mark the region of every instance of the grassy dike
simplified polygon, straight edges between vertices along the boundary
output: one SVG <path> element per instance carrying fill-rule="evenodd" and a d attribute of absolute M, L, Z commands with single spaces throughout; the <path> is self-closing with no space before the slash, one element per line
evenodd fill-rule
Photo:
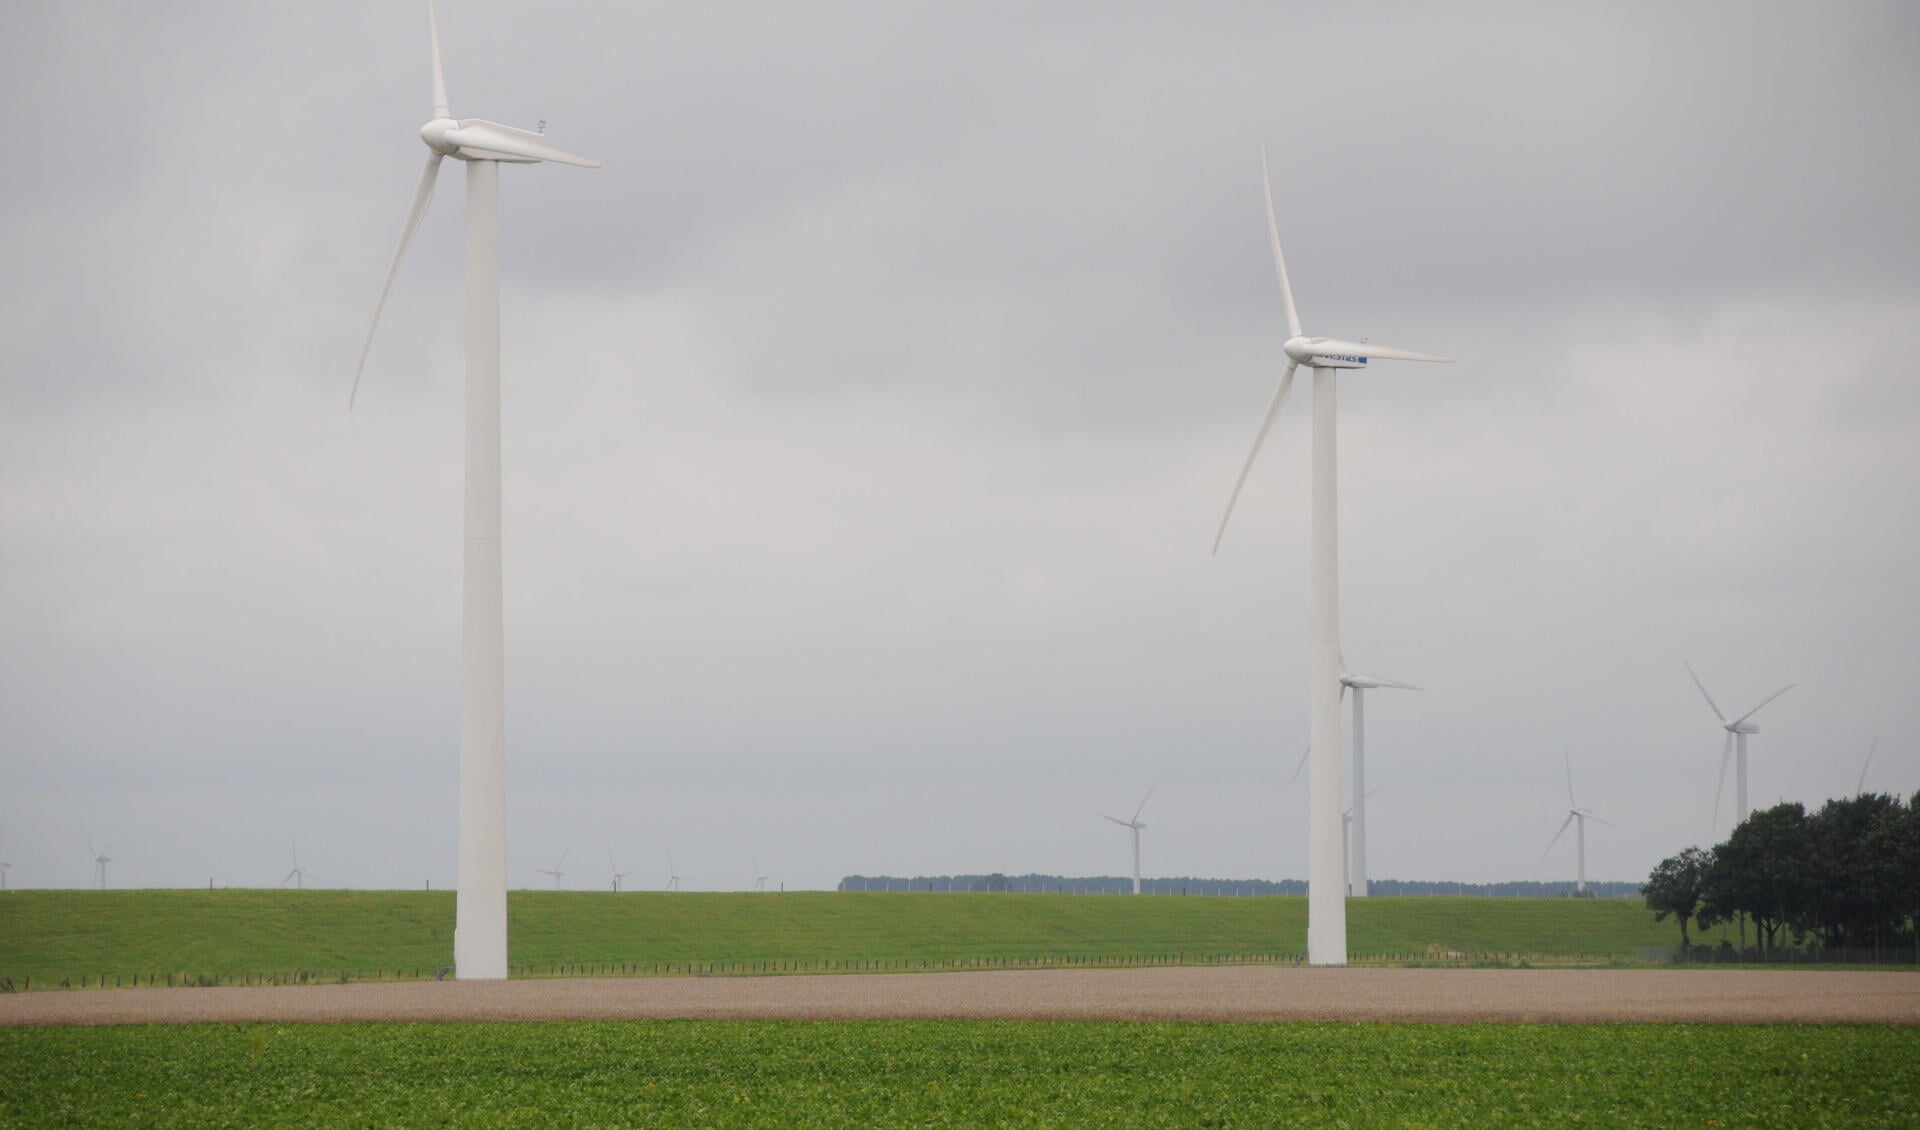
<path fill-rule="evenodd" d="M 1080 896 L 1034 894 L 541 892 L 515 890 L 508 899 L 513 964 L 540 967 L 603 963 L 922 962 L 1164 957 L 1213 958 L 1304 952 L 1307 901 L 1294 897 L 1243 898 Z M 226 977 L 291 971 L 428 974 L 451 962 L 454 897 L 450 892 L 235 890 L 129 890 L 121 891 L 22 891 L 0 896 L 0 976 L 42 985 L 87 977 L 178 972 Z M 1459 952 L 1632 958 L 1638 945 L 1672 945 L 1678 931 L 1655 921 L 1638 901 L 1435 898 L 1350 900 L 1350 949 L 1358 961 L 1369 955 L 1424 956 L 1432 947 Z"/>

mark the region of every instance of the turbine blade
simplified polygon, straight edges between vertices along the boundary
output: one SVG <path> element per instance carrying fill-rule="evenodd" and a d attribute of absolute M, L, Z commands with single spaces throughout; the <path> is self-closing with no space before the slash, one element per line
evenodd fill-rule
<path fill-rule="evenodd" d="M 1147 801 L 1157 787 L 1157 780 L 1151 784 L 1149 789 L 1137 808 L 1132 819 L 1136 822 Z"/>
<path fill-rule="evenodd" d="M 1753 716 L 1763 707 L 1793 688 L 1796 684 L 1790 684 L 1768 696 L 1747 712 L 1734 720 L 1734 724 L 1738 724 Z"/>
<path fill-rule="evenodd" d="M 1570 808 L 1577 808 L 1578 806 L 1575 798 L 1570 765 L 1570 754 L 1564 754 Z"/>
<path fill-rule="evenodd" d="M 1723 744 L 1723 751 L 1718 780 L 1716 787 L 1714 814 L 1712 829 L 1713 834 L 1717 835 L 1717 825 L 1718 811 L 1725 784 L 1726 773 L 1732 753 L 1734 742 L 1733 732 L 1728 731 Z"/>
<path fill-rule="evenodd" d="M 435 10 L 433 0 L 428 0 L 427 5 L 428 9 L 433 77 L 433 118 L 451 118 L 445 86 Z"/>
<path fill-rule="evenodd" d="M 1597 822 L 1610 827 L 1618 827 L 1611 822 L 1590 813 L 1583 818 Z"/>
<path fill-rule="evenodd" d="M 1094 814 L 1102 818 L 1123 826 L 1131 827 L 1132 825 L 1128 822 L 1097 811 Z"/>
<path fill-rule="evenodd" d="M 294 879 L 298 869 L 290 870 L 278 886 L 284 887 L 286 883 Z"/>
<path fill-rule="evenodd" d="M 1271 245 L 1277 273 L 1281 288 L 1290 337 L 1301 337 L 1302 331 L 1285 265 L 1273 202 L 1269 165 L 1266 148 L 1263 142 L 1262 149 L 1263 181 L 1264 194 Z"/>
<path fill-rule="evenodd" d="M 386 301 L 413 237 L 433 195 L 437 173 L 443 156 L 433 152 L 428 159 L 417 188 L 408 218 L 404 226 L 359 359 L 349 400 L 349 410 L 352 411 L 367 360 Z"/>
<path fill-rule="evenodd" d="M 1451 357 L 1367 343 L 1358 343 L 1334 339 L 1322 339 L 1305 347 L 1309 355 L 1319 357 L 1354 357 L 1449 363 L 1455 360 Z"/>
<path fill-rule="evenodd" d="M 1294 773 L 1290 779 L 1290 783 L 1296 782 L 1307 764 L 1311 753 L 1310 745 L 1303 753 Z"/>
<path fill-rule="evenodd" d="M 1233 488 L 1217 533 L 1212 553 L 1216 556 L 1235 505 L 1275 418 L 1289 396 L 1297 364 L 1290 362 L 1274 392 L 1265 416 L 1256 434 L 1252 447 Z"/>
<path fill-rule="evenodd" d="M 1878 735 L 1873 740 L 1862 768 L 1856 790 L 1856 796 L 1864 793 L 1864 782 L 1878 743 Z"/>
<path fill-rule="evenodd" d="M 1725 715 L 1721 712 L 1702 682 L 1688 662 L 1686 666 L 1691 677 L 1711 708 L 1722 723 L 1728 722 Z"/>
<path fill-rule="evenodd" d="M 1543 858 L 1551 852 L 1552 848 L 1556 845 L 1558 840 L 1575 819 L 1575 815 L 1571 811 L 1543 853 Z"/>
<path fill-rule="evenodd" d="M 491 122 L 468 120 L 443 135 L 446 141 L 484 157 L 489 155 L 531 161 L 543 161 L 589 168 L 602 167 L 600 162 L 563 151 L 544 143 L 543 135 Z"/>

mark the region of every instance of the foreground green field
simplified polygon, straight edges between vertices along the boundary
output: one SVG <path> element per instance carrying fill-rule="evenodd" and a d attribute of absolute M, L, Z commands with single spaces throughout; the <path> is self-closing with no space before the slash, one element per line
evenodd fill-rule
<path fill-rule="evenodd" d="M 1304 951 L 1306 899 L 806 892 L 774 894 L 515 892 L 509 897 L 511 961 L 535 971 L 562 971 L 572 965 L 724 963 L 922 963 L 1291 955 Z M 0 897 L 0 976 L 40 986 L 70 979 L 177 973 L 231 977 L 301 970 L 413 977 L 451 964 L 454 895 L 442 892 L 129 890 L 125 891 L 24 891 Z M 1671 944 L 1678 931 L 1655 921 L 1638 901 L 1423 898 L 1349 901 L 1351 953 L 1423 958 L 1431 951 L 1632 958 L 1638 946 Z"/>
<path fill-rule="evenodd" d="M 1051 1125 L 1057 1126 L 1434 1125 L 1784 1126 L 1910 1125 L 1920 1105 L 1920 1032 L 1906 1028 L 1733 1026 L 1323 1025 L 655 1022 L 651 1023 L 39 1029 L 0 1030 L 0 1125 L 806 1126 Z"/>

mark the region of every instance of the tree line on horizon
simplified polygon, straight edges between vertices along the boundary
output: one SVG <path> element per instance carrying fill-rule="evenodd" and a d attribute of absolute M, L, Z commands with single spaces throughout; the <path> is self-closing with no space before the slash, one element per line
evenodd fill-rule
<path fill-rule="evenodd" d="M 1132 891 L 1131 876 L 1070 876 L 1036 873 L 1020 874 L 984 873 L 944 875 L 849 875 L 840 880 L 835 889 L 844 892 L 875 891 L 1053 893 L 1126 894 Z M 1372 897 L 1426 897 L 1443 896 L 1533 898 L 1593 897 L 1598 898 L 1631 898 L 1641 894 L 1640 883 L 1589 880 L 1585 896 L 1576 891 L 1574 882 L 1513 881 L 1494 883 L 1377 879 L 1368 884 Z M 1142 893 L 1223 897 L 1247 897 L 1280 895 L 1303 896 L 1308 892 L 1306 880 L 1230 879 L 1180 876 L 1142 879 Z"/>
<path fill-rule="evenodd" d="M 1810 814 L 1800 802 L 1786 802 L 1753 813 L 1713 848 L 1689 847 L 1656 865 L 1643 886 L 1647 905 L 1658 921 L 1678 919 L 1684 956 L 1692 950 L 1689 923 L 1704 930 L 1723 923 L 1740 925 L 1742 952 L 1746 949 L 1745 926 L 1751 920 L 1762 959 L 1780 955 L 1783 936 L 1792 947 L 1826 950 L 1870 950 L 1884 954 L 1911 948 L 1920 963 L 1920 791 L 1908 802 L 1895 795 L 1868 793 L 1829 800 Z"/>

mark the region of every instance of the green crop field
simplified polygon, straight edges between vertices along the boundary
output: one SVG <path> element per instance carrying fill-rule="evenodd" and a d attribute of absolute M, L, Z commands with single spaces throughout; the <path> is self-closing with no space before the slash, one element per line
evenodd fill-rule
<path fill-rule="evenodd" d="M 788 894 L 515 892 L 509 897 L 512 962 L 538 971 L 573 965 L 697 963 L 935 963 L 1059 959 L 1149 959 L 1298 954 L 1304 950 L 1306 904 L 1299 897 L 1235 898 L 798 892 Z M 451 962 L 454 895 L 442 892 L 129 890 L 125 891 L 23 891 L 0 896 L 0 976 L 39 987 L 59 981 L 172 973 L 232 977 L 303 970 L 324 974 L 346 971 L 367 977 L 428 975 Z M 1659 923 L 1636 901 L 1439 898 L 1350 900 L 1350 948 L 1359 960 L 1371 955 L 1426 956 L 1432 948 L 1457 952 L 1633 958 L 1637 946 L 1674 944 L 1675 927 Z"/>
<path fill-rule="evenodd" d="M 1912 1028 L 1642 1025 L 1586 1026 L 1480 1025 L 889 1022 L 801 1023 L 679 1021 L 638 1023 L 226 1026 L 0 1030 L 0 1125 L 77 1126 L 329 1125 L 480 1126 L 600 1125 L 733 1126 L 1053 1125 L 1062 1126 L 1438 1125 L 1779 1126 L 1910 1125 L 1920 1105 L 1920 1032 Z"/>

